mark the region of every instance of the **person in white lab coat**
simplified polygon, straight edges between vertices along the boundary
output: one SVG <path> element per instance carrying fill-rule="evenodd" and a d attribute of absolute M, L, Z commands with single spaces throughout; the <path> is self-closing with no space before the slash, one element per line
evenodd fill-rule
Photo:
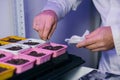
<path fill-rule="evenodd" d="M 102 51 L 102 54 L 100 62 L 99 67 L 100 70 L 109 72 L 117 74 L 120 74 L 120 38 L 120 17 L 119 19 L 120 13 L 120 0 L 92 0 L 96 8 L 100 14 L 102 22 L 100 23 L 102 23 L 100 27 L 92 32 L 88 35 L 87 35 L 85 40 L 81 42 L 80 42 L 75 46 L 79 48 L 84 47 L 91 50 L 92 51 Z M 40 14 L 39 14 L 34 18 L 33 27 L 38 33 L 40 35 L 41 39 L 46 40 L 50 38 L 54 31 L 56 27 L 57 21 L 58 21 L 68 13 L 71 9 L 76 10 L 77 6 L 80 4 L 82 4 L 82 0 L 48 0 L 47 4 L 46 5 Z"/>

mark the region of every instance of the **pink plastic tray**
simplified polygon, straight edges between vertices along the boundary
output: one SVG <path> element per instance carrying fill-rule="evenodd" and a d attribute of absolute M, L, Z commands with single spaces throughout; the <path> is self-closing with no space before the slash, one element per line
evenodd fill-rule
<path fill-rule="evenodd" d="M 13 57 L 12 58 L 5 61 L 3 63 L 10 65 L 16 68 L 16 73 L 18 74 L 28 70 L 34 67 L 35 59 L 32 58 L 28 56 L 18 55 L 17 55 Z M 30 61 L 20 65 L 17 65 L 9 63 L 7 63 L 8 60 L 12 60 L 10 59 L 23 59 L 28 60 Z"/>
<path fill-rule="evenodd" d="M 0 54 L 4 54 L 5 56 L 6 57 L 1 57 L 0 60 L 0 62 L 2 62 L 13 57 L 13 54 L 12 53 L 0 50 Z"/>
<path fill-rule="evenodd" d="M 23 52 L 22 54 L 27 56 L 31 56 L 30 57 L 35 59 L 36 61 L 36 65 L 39 65 L 46 62 L 50 60 L 52 55 L 52 52 L 43 50 L 43 49 L 36 48 L 33 48 L 29 49 Z M 38 53 L 44 53 L 45 55 L 37 57 L 36 56 L 28 55 L 31 51 L 32 53 L 32 51 L 36 51 Z"/>
<path fill-rule="evenodd" d="M 51 46 L 50 45 L 54 47 L 57 46 L 61 46 L 64 47 L 57 50 L 52 50 L 44 49 L 46 51 L 49 51 L 53 53 L 52 57 L 55 58 L 53 57 L 57 57 L 65 53 L 67 48 L 67 46 L 62 44 L 52 43 L 47 43 L 43 44 L 37 47 L 38 48 L 42 49 L 44 48 L 43 47 L 47 46 Z"/>

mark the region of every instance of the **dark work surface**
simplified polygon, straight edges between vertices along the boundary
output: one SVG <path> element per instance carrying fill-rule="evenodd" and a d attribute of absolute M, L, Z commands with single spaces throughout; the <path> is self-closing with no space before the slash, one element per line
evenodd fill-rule
<path fill-rule="evenodd" d="M 15 74 L 11 79 L 8 80 L 57 80 L 57 78 L 61 76 L 70 70 L 78 66 L 82 65 L 85 61 L 79 57 L 69 54 L 67 54 L 67 51 L 66 53 L 56 58 L 52 59 L 49 61 L 41 65 L 36 66 L 33 68 L 29 70 L 18 75 Z"/>

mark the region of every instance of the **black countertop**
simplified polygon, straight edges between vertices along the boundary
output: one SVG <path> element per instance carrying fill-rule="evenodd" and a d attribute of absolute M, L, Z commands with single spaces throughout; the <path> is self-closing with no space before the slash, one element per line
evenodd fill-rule
<path fill-rule="evenodd" d="M 29 70 L 18 75 L 16 74 L 14 74 L 14 76 L 8 80 L 56 80 L 67 72 L 71 70 L 72 69 L 77 68 L 75 67 L 80 66 L 84 63 L 86 62 L 81 58 L 71 54 L 68 54 L 66 51 L 66 53 L 56 58 L 52 59 L 49 61 L 41 65 L 36 66 L 33 68 Z"/>

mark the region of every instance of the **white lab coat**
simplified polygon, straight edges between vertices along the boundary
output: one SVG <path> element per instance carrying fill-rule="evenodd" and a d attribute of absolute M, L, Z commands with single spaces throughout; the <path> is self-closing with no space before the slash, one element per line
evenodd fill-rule
<path fill-rule="evenodd" d="M 120 0 L 92 0 L 96 8 L 100 14 L 102 20 L 102 24 L 100 25 L 105 26 L 111 26 L 113 36 L 115 47 L 115 49 L 112 49 L 107 51 L 103 51 L 102 54 L 99 67 L 100 70 L 114 73 L 119 74 L 120 74 L 120 61 L 119 63 L 120 59 L 120 17 L 119 19 L 120 15 Z M 48 2 L 46 6 L 45 6 L 43 10 L 47 10 L 49 9 L 55 11 L 59 19 L 60 19 L 66 15 L 64 14 L 67 14 L 71 9 L 76 10 L 77 6 L 83 1 L 81 0 L 48 0 Z"/>

